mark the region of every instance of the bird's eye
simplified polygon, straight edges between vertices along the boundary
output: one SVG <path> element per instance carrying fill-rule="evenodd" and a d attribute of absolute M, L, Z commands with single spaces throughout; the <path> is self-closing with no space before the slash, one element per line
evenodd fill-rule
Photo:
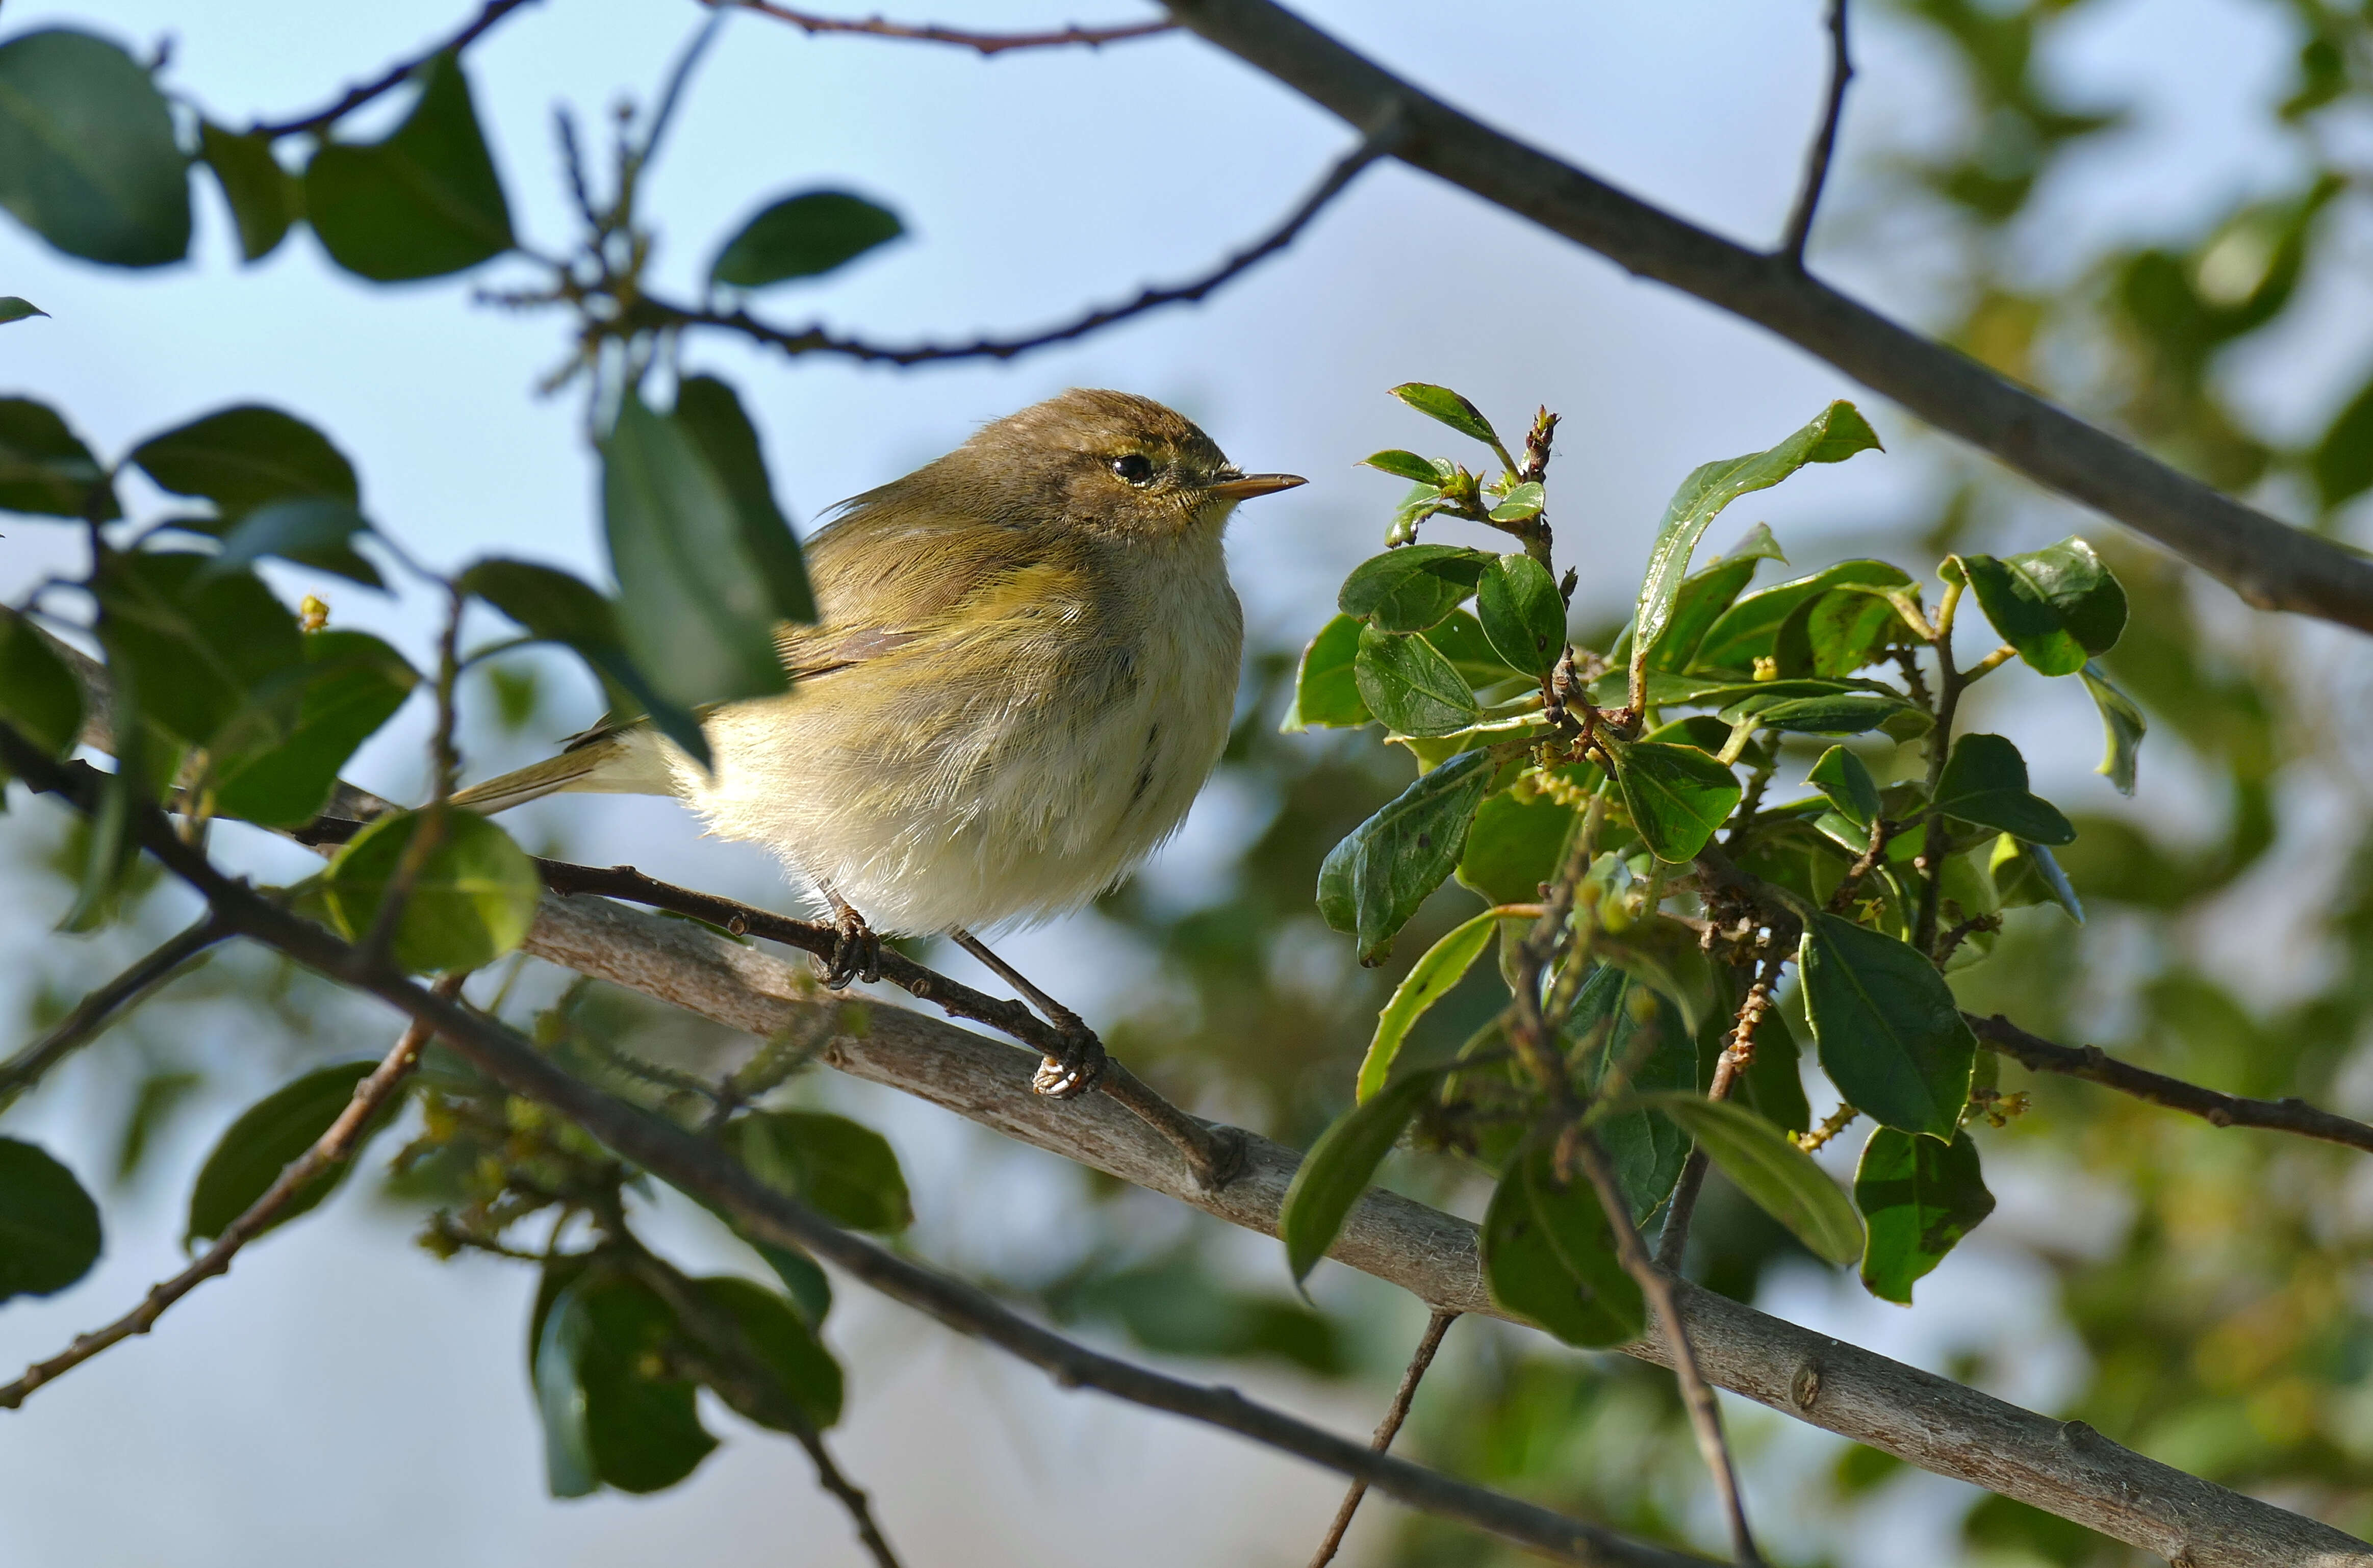
<path fill-rule="evenodd" d="M 1142 454 L 1131 452 L 1112 459 L 1109 465 L 1116 476 L 1133 486 L 1143 486 L 1151 480 L 1154 471 L 1152 462 Z"/>

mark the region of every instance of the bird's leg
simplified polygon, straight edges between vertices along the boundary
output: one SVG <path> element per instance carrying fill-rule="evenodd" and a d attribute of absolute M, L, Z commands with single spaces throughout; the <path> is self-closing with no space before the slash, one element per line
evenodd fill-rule
<path fill-rule="evenodd" d="M 971 933 L 959 928 L 948 933 L 958 945 L 1015 989 L 1048 1020 L 1062 1041 L 1063 1050 L 1046 1057 L 1033 1080 L 1035 1093 L 1058 1099 L 1069 1099 L 1092 1089 L 1105 1070 L 1107 1055 L 1098 1036 L 1077 1013 L 1046 994 Z"/>
<path fill-rule="evenodd" d="M 827 885 L 821 888 L 833 909 L 836 932 L 835 949 L 823 982 L 830 989 L 843 989 L 855 980 L 878 981 L 881 977 L 881 942 L 861 914 Z"/>

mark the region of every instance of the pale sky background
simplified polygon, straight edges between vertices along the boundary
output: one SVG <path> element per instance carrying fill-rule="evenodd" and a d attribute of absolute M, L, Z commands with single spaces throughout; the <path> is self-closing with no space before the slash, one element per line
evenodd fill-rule
<path fill-rule="evenodd" d="M 1343 570 L 1376 546 L 1398 483 L 1351 466 L 1378 446 L 1442 444 L 1383 389 L 1412 378 L 1457 386 L 1508 428 L 1541 402 L 1565 414 L 1552 497 L 1596 607 L 1619 598 L 1671 486 L 1698 462 L 1771 445 L 1836 395 L 1858 398 L 1891 452 L 1808 473 L 1724 520 L 1713 545 L 1764 517 L 1804 566 L 1835 539 L 1923 513 L 1943 446 L 1822 364 L 1416 173 L 1374 170 L 1292 250 L 1213 299 L 1012 364 L 891 371 L 696 340 L 684 361 L 734 380 L 764 433 L 780 495 L 801 521 L 948 448 L 981 422 L 1072 384 L 1123 386 L 1176 403 L 1247 467 L 1293 469 L 1315 483 L 1241 514 L 1231 556 L 1257 636 L 1297 642 L 1323 619 Z M 864 1561 L 796 1449 L 718 1417 L 729 1442 L 686 1485 L 651 1499 L 548 1500 L 520 1355 L 530 1276 L 489 1262 L 438 1267 L 357 1193 L 256 1248 L 162 1323 L 0 1421 L 0 1562 L 41 1568 L 713 1563 L 848 1565 Z M 800 33 L 738 15 L 707 58 L 645 198 L 664 237 L 658 278 L 688 297 L 714 245 L 767 197 L 822 183 L 871 193 L 905 215 L 912 238 L 824 284 L 766 295 L 764 310 L 893 341 L 1027 329 L 1200 271 L 1288 211 L 1351 139 L 1332 119 L 1191 38 L 1005 57 Z M 104 454 L 223 404 L 265 400 L 316 421 L 356 460 L 370 514 L 437 565 L 501 550 L 598 569 L 591 467 L 573 396 L 537 402 L 532 386 L 563 352 L 566 321 L 473 308 L 472 288 L 528 280 L 516 265 L 416 287 L 373 287 L 333 270 L 302 231 L 260 267 L 241 268 L 214 186 L 202 175 L 193 262 L 139 276 L 68 262 L 0 221 L 0 284 L 54 317 L 0 330 L 0 387 L 49 400 Z M 1335 1479 L 1163 1417 L 1072 1394 L 847 1288 L 829 1333 L 852 1370 L 851 1414 L 835 1442 L 911 1564 L 1300 1563 L 1339 1495 Z M 1441 6 L 1332 1 L 1303 11 L 1447 97 L 1722 233 L 1760 242 L 1782 227 L 1822 88 L 1825 41 L 1816 2 Z M 2179 239 L 2235 192 L 2278 188 L 2288 155 L 2249 124 L 2292 49 L 2267 7 L 2235 0 L 2132 0 L 2092 12 L 2052 54 L 2080 94 L 2138 103 L 2134 126 L 2089 150 L 2031 226 L 2053 246 L 2137 232 Z M 171 83 L 230 124 L 312 108 L 458 24 L 462 4 L 325 7 L 286 0 L 17 0 L 0 37 L 68 19 L 145 51 L 172 35 Z M 468 61 L 520 230 L 548 250 L 568 241 L 549 114 L 564 100 L 596 132 L 617 93 L 644 98 L 702 13 L 669 0 L 553 0 L 506 23 Z M 2049 1172 L 2002 1172 L 2003 1215 L 1898 1311 L 1809 1275 L 1776 1286 L 1766 1307 L 1926 1365 L 2010 1333 L 2035 1337 L 2011 1397 L 2050 1410 L 2078 1353 L 2038 1318 L 2039 1274 L 2011 1239 L 2115 1222 L 2063 1210 Z M 1029 1255 L 1075 1190 L 1067 1170 L 911 1102 L 848 1094 L 897 1143 L 918 1188 L 922 1252 L 968 1262 Z M 0 1363 L 27 1361 L 119 1312 L 180 1262 L 174 1232 L 189 1174 L 236 1108 L 277 1080 L 271 1063 L 181 1119 L 148 1188 L 110 1207 L 107 1258 L 73 1292 L 0 1312 Z M 1831 205 L 1837 234 L 1888 226 L 1855 197 L 1856 165 L 1913 148 L 1949 124 L 1951 92 L 1925 40 L 1871 18 Z M 763 900 L 780 885 L 754 853 L 702 842 L 664 802 L 572 803 L 577 848 Z M 2270 421 L 2313 426 L 2363 371 L 2363 292 L 2319 280 L 2332 300 L 2262 400 Z M 1803 1487 L 1837 1445 L 1736 1403 L 1759 1520 L 1784 1550 Z M 99 1183 L 105 1045 L 9 1120 Z M 1961 1489 L 1914 1477 L 1886 1495 L 1889 1527 L 1849 1562 L 1941 1561 Z M 1015 959 L 1090 1011 L 1116 986 L 1090 930 L 1057 927 L 1015 944 Z M 1931 303 L 1918 241 L 1830 253 L 1829 275 L 1902 312 Z M 2070 807 L 2100 808 L 2089 711 L 2037 720 L 2074 748 L 2042 780 Z M 1374 1392 L 1257 1375 L 1246 1386 L 1355 1433 L 1374 1421 Z M 37 952 L 61 969 L 53 910 L 21 903 L 0 934 L 0 1012 Z M 69 532 L 18 521 L 0 541 L 0 590 L 14 597 L 72 544 Z M 336 615 L 426 651 L 423 609 L 337 584 Z M 416 786 L 416 724 L 360 758 L 353 776 L 401 795 Z M 1182 879 L 1233 830 L 1225 801 L 1199 813 L 1155 874 Z M 931 11 L 965 26 L 1046 24 L 1072 12 L 1018 0 Z M 723 1238 L 692 1217 L 667 1227 L 688 1257 L 747 1268 Z M 1250 1279 L 1283 1280 L 1273 1246 L 1227 1243 Z M 2038 504 L 2022 547 L 2081 525 L 2066 508 Z M 368 1019 L 345 1054 L 379 1053 L 390 1024 Z M 285 848 L 247 846 L 259 870 L 294 870 Z M 1330 1268 L 1319 1299 L 1349 1304 L 1359 1287 Z M 1174 1206 L 1145 1199 L 1147 1225 L 1184 1224 Z"/>

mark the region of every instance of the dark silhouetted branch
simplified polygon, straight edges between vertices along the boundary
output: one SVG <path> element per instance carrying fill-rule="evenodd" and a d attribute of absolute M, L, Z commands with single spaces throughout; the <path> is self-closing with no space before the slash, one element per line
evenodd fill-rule
<path fill-rule="evenodd" d="M 877 17 L 861 19 L 841 18 L 799 10 L 766 0 L 703 0 L 716 9 L 745 9 L 782 21 L 809 34 L 859 35 L 902 41 L 947 44 L 971 49 L 987 57 L 1019 50 L 1070 46 L 1099 48 L 1106 44 L 1161 35 L 1175 29 L 1176 23 L 1165 20 L 1093 27 L 1072 25 L 1040 31 L 986 32 L 927 24 L 900 23 Z"/>
<path fill-rule="evenodd" d="M 433 47 L 391 67 L 378 78 L 351 88 L 333 104 L 309 114 L 278 122 L 257 122 L 250 126 L 249 135 L 275 137 L 324 130 L 340 118 L 403 85 L 424 65 L 442 53 L 462 52 L 510 14 L 533 0 L 489 0 L 474 18 L 457 32 Z"/>
<path fill-rule="evenodd" d="M 1831 54 L 1827 99 L 1822 121 L 1807 155 L 1802 181 L 1779 252 L 1802 271 L 1806 247 L 1830 168 L 1848 87 L 1854 73 L 1848 46 L 1847 0 L 1829 0 L 1828 20 Z"/>

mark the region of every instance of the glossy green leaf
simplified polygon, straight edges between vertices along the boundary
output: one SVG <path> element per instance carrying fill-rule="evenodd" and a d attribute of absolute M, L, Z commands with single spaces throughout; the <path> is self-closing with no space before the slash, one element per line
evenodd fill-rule
<path fill-rule="evenodd" d="M 2014 743 L 2001 736 L 1980 733 L 1959 735 L 1954 744 L 1934 797 L 1936 809 L 1961 821 L 2011 834 L 2029 843 L 2063 846 L 2075 839 L 2075 828 L 2054 806 L 2029 792 L 2027 766 Z"/>
<path fill-rule="evenodd" d="M 244 515 L 223 534 L 221 548 L 203 575 L 212 577 L 244 568 L 269 556 L 316 568 L 373 588 L 384 588 L 384 580 L 374 566 L 353 549 L 351 541 L 372 526 L 351 502 L 319 497 L 271 501 Z"/>
<path fill-rule="evenodd" d="M 1420 527 L 1425 520 L 1444 509 L 1444 506 L 1439 486 L 1432 484 L 1419 484 L 1411 487 L 1396 508 L 1385 542 L 1389 549 L 1407 545 L 1415 540 Z"/>
<path fill-rule="evenodd" d="M 843 1408 L 844 1382 L 841 1369 L 789 1300 L 749 1281 L 731 1276 L 716 1276 L 695 1281 L 708 1303 L 730 1317 L 754 1359 L 771 1374 L 776 1391 L 793 1405 L 810 1430 L 820 1431 L 836 1424 Z M 777 1431 L 795 1432 L 795 1424 L 752 1411 L 752 1419 Z"/>
<path fill-rule="evenodd" d="M 1487 752 L 1465 752 L 1428 772 L 1336 846 L 1323 863 L 1318 883 L 1318 908 L 1332 929 L 1354 935 L 1362 964 L 1374 964 L 1389 952 L 1392 938 L 1459 862 L 1475 813 L 1490 790 L 1495 767 Z"/>
<path fill-rule="evenodd" d="M 93 1267 L 103 1248 L 99 1211 L 70 1170 L 35 1144 L 0 1136 L 0 1303 L 22 1295 L 48 1295 L 76 1283 Z"/>
<path fill-rule="evenodd" d="M 1359 692 L 1353 668 L 1363 624 L 1354 616 L 1338 614 L 1327 623 L 1305 649 L 1297 668 L 1293 701 L 1280 730 L 1293 733 L 1315 727 L 1353 728 L 1374 721 Z"/>
<path fill-rule="evenodd" d="M 694 376 L 680 382 L 672 418 L 691 439 L 732 498 L 739 518 L 741 546 L 764 580 L 773 614 L 784 621 L 813 622 L 817 612 L 798 541 L 775 498 L 757 434 L 731 387 L 714 377 Z"/>
<path fill-rule="evenodd" d="M 1897 589 L 1911 586 L 1909 575 L 1888 563 L 1867 559 L 1848 561 L 1738 598 L 1708 629 L 1692 661 L 1691 668 L 1749 671 L 1759 658 L 1778 658 L 1781 634 L 1800 612 L 1809 620 L 1812 604 L 1833 589 L 1849 583 Z"/>
<path fill-rule="evenodd" d="M 1383 1009 L 1356 1077 L 1356 1096 L 1364 1102 L 1384 1088 L 1409 1031 L 1438 1000 L 1457 985 L 1491 942 L 1502 918 L 1488 910 L 1467 920 L 1435 942 L 1402 977 Z"/>
<path fill-rule="evenodd" d="M 2051 849 L 2041 845 L 2024 843 L 2009 834 L 1999 835 L 1989 856 L 1988 869 L 2001 907 L 2016 907 L 2045 903 L 2057 904 L 2075 923 L 2084 924 L 2085 915 L 2081 901 Z"/>
<path fill-rule="evenodd" d="M 1694 860 L 1741 798 L 1742 789 L 1735 773 L 1713 756 L 1693 747 L 1656 742 L 1613 744 L 1616 781 L 1637 831 L 1659 859 L 1675 864 Z"/>
<path fill-rule="evenodd" d="M 1744 1106 L 1710 1100 L 1700 1094 L 1663 1093 L 1638 1096 L 1686 1129 L 1741 1190 L 1818 1255 L 1837 1265 L 1853 1262 L 1864 1251 L 1863 1227 L 1845 1194 L 1823 1170 L 1776 1127 Z"/>
<path fill-rule="evenodd" d="M 1426 383 L 1409 382 L 1391 388 L 1389 393 L 1418 411 L 1463 434 L 1496 448 L 1500 442 L 1490 424 L 1468 400 L 1447 388 Z"/>
<path fill-rule="evenodd" d="M 1885 592 L 1873 591 L 1873 586 L 1839 585 L 1813 598 L 1800 614 L 1783 626 L 1774 649 L 1783 674 L 1807 673 L 1818 676 L 1845 676 L 1880 660 L 1888 648 L 1909 640 L 1909 626 L 1893 601 Z"/>
<path fill-rule="evenodd" d="M 1494 648 L 1476 615 L 1464 609 L 1455 609 L 1421 634 L 1466 682 L 1480 690 L 1527 681 L 1529 672 L 1510 665 Z"/>
<path fill-rule="evenodd" d="M 1372 454 L 1362 462 L 1362 465 L 1432 486 L 1436 486 L 1449 475 L 1430 460 L 1405 450 L 1388 449 Z"/>
<path fill-rule="evenodd" d="M 1579 817 L 1575 811 L 1541 793 L 1521 799 L 1513 791 L 1503 790 L 1489 797 L 1476 813 L 1456 873 L 1460 883 L 1496 904 L 1530 902 L 1541 897 L 1540 885 L 1553 879 L 1561 866 L 1568 836 Z M 1595 781 L 1597 770 L 1588 769 Z"/>
<path fill-rule="evenodd" d="M 415 974 L 477 968 L 518 947 L 529 930 L 544 888 L 532 860 L 499 826 L 464 808 L 447 808 L 396 921 L 392 954 L 400 966 Z M 380 819 L 365 827 L 332 861 L 321 885 L 330 913 L 349 941 L 362 941 L 373 929 L 410 844 L 433 821 L 429 812 L 405 812 Z"/>
<path fill-rule="evenodd" d="M 1579 1066 L 1584 1086 L 1596 1095 L 1615 1091 L 1609 1076 L 1620 1072 L 1626 1094 L 1695 1088 L 1697 1046 L 1679 1007 L 1648 982 L 1610 962 L 1599 965 L 1584 983 L 1561 1035 L 1569 1054 L 1596 1043 Z M 1628 1199 L 1635 1224 L 1643 1223 L 1670 1197 L 1689 1153 L 1689 1139 L 1668 1119 L 1647 1109 L 1610 1106 L 1592 1125 Z"/>
<path fill-rule="evenodd" d="M 302 209 L 302 183 L 281 166 L 273 153 L 273 138 L 264 135 L 240 135 L 202 119 L 200 158 L 213 170 L 232 215 L 245 261 L 254 263 L 275 250 Z"/>
<path fill-rule="evenodd" d="M 340 770 L 362 743 L 391 719 L 418 683 L 418 675 L 392 646 L 370 635 L 347 629 L 327 629 L 306 635 L 303 645 L 308 670 L 296 720 L 286 738 L 270 750 L 238 760 L 225 768 L 216 785 L 215 809 L 221 816 L 269 825 L 295 827 L 311 820 L 327 804 Z"/>
<path fill-rule="evenodd" d="M 1821 735 L 1851 735 L 1883 729 L 1888 725 L 1931 727 L 1926 716 L 1912 705 L 1890 694 L 1868 691 L 1848 691 L 1799 697 L 1757 696 L 1736 703 L 1723 710 L 1724 720 L 1734 723 L 1751 716 L 1760 727 L 1779 731 Z"/>
<path fill-rule="evenodd" d="M 405 121 L 378 144 L 327 143 L 315 153 L 305 174 L 303 200 L 307 216 L 331 258 L 348 271 L 379 283 L 424 279 L 460 272 L 508 251 L 515 242 L 507 199 L 481 129 L 468 82 L 455 55 L 438 54 L 420 70 L 420 94 Z"/>
<path fill-rule="evenodd" d="M 83 32 L 53 28 L 24 34 L 0 45 L 0 205 L 60 252 L 88 260 L 131 267 L 155 266 L 182 259 L 192 236 L 186 159 L 179 147 L 165 100 L 142 67 L 115 44 Z"/>
<path fill-rule="evenodd" d="M 1766 524 L 1758 523 L 1736 550 L 1683 580 L 1664 629 L 1647 652 L 1646 668 L 1651 672 L 1679 672 L 1690 667 L 1708 631 L 1725 614 L 1752 578 L 1761 559 L 1783 559 Z"/>
<path fill-rule="evenodd" d="M 1634 617 L 1634 665 L 1639 668 L 1666 628 L 1698 543 L 1716 515 L 1741 495 L 1776 485 L 1809 462 L 1839 462 L 1880 442 L 1853 404 L 1840 401 L 1773 449 L 1701 466 L 1685 480 L 1670 502 L 1652 549 Z"/>
<path fill-rule="evenodd" d="M 1807 774 L 1807 782 L 1819 790 L 1840 813 L 1860 828 L 1865 829 L 1883 813 L 1879 788 L 1861 758 L 1842 746 L 1833 746 L 1822 754 Z"/>
<path fill-rule="evenodd" d="M 294 416 L 267 405 L 243 404 L 222 409 L 142 442 L 128 457 L 162 488 L 176 494 L 210 498 L 225 518 L 237 518 L 270 502 L 298 497 L 322 497 L 358 504 L 359 487 L 351 463 L 322 431 Z"/>
<path fill-rule="evenodd" d="M 754 1111 L 728 1124 L 729 1145 L 754 1176 L 850 1228 L 886 1234 L 904 1230 L 913 1220 L 911 1199 L 894 1153 L 880 1133 L 841 1116 L 809 1111 Z"/>
<path fill-rule="evenodd" d="M 1994 628 L 2026 662 L 2046 675 L 2076 673 L 2090 657 L 2108 651 L 2117 641 L 2127 619 L 2127 602 L 2122 586 L 2086 540 L 2074 536 L 2042 550 L 2000 558 L 1978 555 L 1952 558 Z"/>
<path fill-rule="evenodd" d="M 63 756 L 75 746 L 84 715 L 81 689 L 69 668 L 32 621 L 16 611 L 0 606 L 0 721 L 5 721 L 26 739 L 53 755 Z"/>
<path fill-rule="evenodd" d="M 1284 1243 L 1292 1276 L 1298 1286 L 1332 1245 L 1348 1215 L 1372 1184 L 1374 1173 L 1438 1081 L 1438 1072 L 1411 1073 L 1372 1093 L 1323 1131 L 1295 1171 L 1280 1212 L 1279 1235 Z"/>
<path fill-rule="evenodd" d="M 1368 709 L 1397 734 L 1419 736 L 1448 735 L 1471 727 L 1483 718 L 1482 709 L 1467 683 L 1438 650 L 1420 634 L 1395 634 L 1366 625 L 1359 633 L 1353 673 L 1357 692 Z"/>
<path fill-rule="evenodd" d="M 1846 1100 L 1886 1127 L 1940 1139 L 1950 1138 L 1968 1102 L 1977 1046 L 1941 973 L 1911 945 L 1835 916 L 1818 912 L 1807 924 L 1798 952 L 1805 1001 L 1824 1070 Z"/>
<path fill-rule="evenodd" d="M 1502 500 L 1490 508 L 1488 514 L 1492 521 L 1502 522 L 1521 521 L 1537 517 L 1543 509 L 1545 501 L 1545 486 L 1537 481 L 1526 481 L 1511 487 Z"/>
<path fill-rule="evenodd" d="M 2121 793 L 2132 797 L 2135 788 L 2139 748 L 2148 728 L 2143 713 L 2131 697 L 2110 682 L 2095 663 L 2089 661 L 2080 668 L 2080 676 L 2099 714 L 2105 733 L 2105 755 L 2095 771 L 2109 778 Z"/>
<path fill-rule="evenodd" d="M 1862 1257 L 1861 1279 L 1875 1296 L 1911 1305 L 1914 1282 L 1930 1272 L 1960 1239 L 1992 1212 L 1996 1201 L 1984 1185 L 1977 1149 L 1966 1131 L 1956 1132 L 1948 1143 L 1881 1126 L 1873 1131 L 1863 1151 L 1854 1177 L 1854 1201 L 1868 1221 L 1867 1246 Z"/>
<path fill-rule="evenodd" d="M 201 1168 L 190 1198 L 184 1245 L 213 1240 L 273 1186 L 287 1164 L 306 1153 L 347 1109 L 358 1083 L 380 1064 L 364 1059 L 319 1069 L 281 1086 L 243 1111 L 221 1135 Z M 352 1168 L 351 1159 L 325 1169 L 298 1188 L 264 1228 L 272 1229 L 311 1210 L 339 1187 Z M 384 1107 L 364 1133 L 366 1137 L 391 1120 L 390 1107 Z"/>
<path fill-rule="evenodd" d="M 55 411 L 31 399 L 0 397 L 0 510 L 106 521 L 121 515 L 106 470 Z"/>
<path fill-rule="evenodd" d="M 1487 552 L 1458 546 L 1418 544 L 1393 549 L 1362 563 L 1348 576 L 1338 593 L 1338 608 L 1346 614 L 1362 617 L 1384 631 L 1409 632 L 1422 630 L 1440 621 L 1474 591 L 1482 574 L 1494 558 Z"/>
<path fill-rule="evenodd" d="M 1515 669 L 1538 675 L 1549 672 L 1561 657 L 1566 642 L 1566 605 L 1549 571 L 1526 553 L 1511 553 L 1487 565 L 1477 584 L 1477 614 L 1488 640 L 1501 659 Z"/>
<path fill-rule="evenodd" d="M 1487 1286 L 1495 1304 L 1574 1346 L 1596 1349 L 1629 1342 L 1645 1330 L 1646 1310 L 1639 1286 L 1622 1268 L 1604 1211 L 1588 1181 L 1578 1178 L 1568 1188 L 1557 1186 L 1548 1150 L 1528 1153 L 1511 1167 L 1493 1194 L 1482 1228 L 1480 1252 Z"/>
<path fill-rule="evenodd" d="M 97 632 L 113 667 L 131 673 L 144 713 L 182 742 L 204 746 L 236 740 L 251 744 L 270 743 L 296 716 L 303 661 L 303 644 L 293 615 L 251 575 L 207 576 L 208 557 L 191 553 L 107 553 L 99 560 L 94 587 L 99 611 Z"/>
<path fill-rule="evenodd" d="M 547 1487 L 552 1496 L 562 1498 L 585 1497 L 598 1489 L 600 1479 L 588 1426 L 588 1403 L 583 1376 L 584 1360 L 594 1328 L 582 1295 L 563 1286 L 540 1316 L 540 1331 L 531 1342 L 530 1369 L 544 1440 Z"/>
<path fill-rule="evenodd" d="M 816 191 L 777 200 L 754 216 L 717 253 L 709 268 L 710 284 L 752 288 L 824 275 L 905 233 L 899 218 L 887 209 L 856 195 L 836 191 Z"/>
<path fill-rule="evenodd" d="M 49 314 L 23 298 L 17 296 L 0 296 L 0 324 L 6 324 L 36 317 L 47 318 Z"/>

